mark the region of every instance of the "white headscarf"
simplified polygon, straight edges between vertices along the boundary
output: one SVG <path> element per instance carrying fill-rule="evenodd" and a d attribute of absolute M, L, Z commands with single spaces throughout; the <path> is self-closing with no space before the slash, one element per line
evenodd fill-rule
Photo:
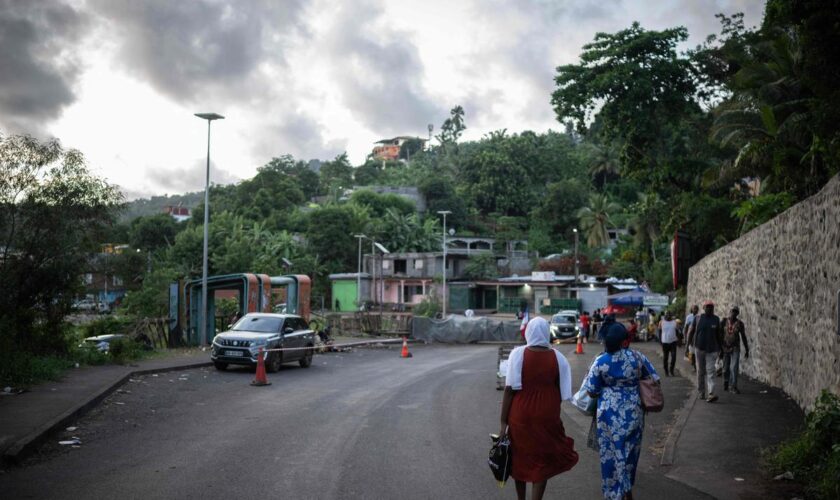
<path fill-rule="evenodd" d="M 506 378 L 506 384 L 514 390 L 522 390 L 522 368 L 524 361 L 524 353 L 527 346 L 539 346 L 550 347 L 549 323 L 539 316 L 530 320 L 527 325 L 525 334 L 526 340 L 526 346 L 521 346 L 514 349 L 509 356 Z M 572 399 L 571 368 L 564 355 L 558 351 L 554 350 L 557 359 L 559 372 L 559 386 L 562 400 Z"/>
<path fill-rule="evenodd" d="M 529 346 L 540 346 L 549 347 L 550 343 L 549 324 L 544 318 L 536 317 L 527 323 L 525 335 L 526 343 Z"/>

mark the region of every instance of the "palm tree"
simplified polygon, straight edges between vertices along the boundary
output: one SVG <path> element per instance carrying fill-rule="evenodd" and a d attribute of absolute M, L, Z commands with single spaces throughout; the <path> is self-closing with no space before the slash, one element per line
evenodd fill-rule
<path fill-rule="evenodd" d="M 611 216 L 620 210 L 620 206 L 616 203 L 609 200 L 607 196 L 602 194 L 592 193 L 589 199 L 589 206 L 581 208 L 577 213 L 581 227 L 585 235 L 588 246 L 595 248 L 602 248 L 608 246 L 610 242 L 607 230 L 611 224 Z"/>
<path fill-rule="evenodd" d="M 612 147 L 607 145 L 605 146 L 593 146 L 594 155 L 591 159 L 588 166 L 589 174 L 595 183 L 602 186 L 606 184 L 608 178 L 613 177 L 618 175 L 620 171 L 620 160 L 617 151 Z M 597 182 L 599 179 L 601 182 Z"/>
<path fill-rule="evenodd" d="M 790 184 L 801 186 L 817 175 L 820 157 L 816 137 L 811 129 L 813 100 L 801 83 L 803 52 L 798 36 L 793 31 L 779 31 L 775 37 L 756 45 L 754 58 L 744 64 L 734 78 L 735 95 L 729 100 L 718 107 L 711 133 L 712 140 L 725 147 L 730 146 L 738 149 L 736 158 L 718 171 L 711 170 L 703 176 L 706 183 L 728 184 L 748 176 L 761 177 L 766 181 L 772 178 L 776 189 L 785 188 Z M 810 164 L 810 173 L 798 172 L 800 166 Z"/>
<path fill-rule="evenodd" d="M 639 200 L 633 207 L 633 215 L 629 223 L 630 227 L 634 233 L 634 245 L 645 250 L 649 248 L 651 252 L 652 260 L 656 262 L 656 243 L 660 235 L 660 216 L 664 208 L 661 200 L 657 194 L 653 193 L 647 194 L 639 194 Z"/>

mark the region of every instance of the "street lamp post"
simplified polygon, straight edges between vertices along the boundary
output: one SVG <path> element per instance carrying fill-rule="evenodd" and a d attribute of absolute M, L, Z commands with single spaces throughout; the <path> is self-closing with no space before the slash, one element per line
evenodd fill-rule
<path fill-rule="evenodd" d="M 447 300 L 446 287 L 447 258 L 446 233 L 446 216 L 452 212 L 445 209 L 445 211 L 438 211 L 437 213 L 443 215 L 443 238 L 442 243 L 443 251 L 442 294 L 442 315 L 443 319 L 446 319 Z"/>
<path fill-rule="evenodd" d="M 575 248 L 574 253 L 575 251 L 574 263 L 575 285 L 576 287 L 579 277 L 579 270 L 578 247 L 579 235 L 577 227 L 573 229 L 575 241 Z"/>
<path fill-rule="evenodd" d="M 208 235 L 209 213 L 209 184 L 210 162 L 210 130 L 211 122 L 215 120 L 224 119 L 224 117 L 216 113 L 197 113 L 194 115 L 207 121 L 207 151 L 204 206 L 203 249 L 202 279 L 201 314 L 199 318 L 199 328 L 201 331 L 200 337 L 202 345 L 208 345 L 207 330 L 207 288 L 208 266 Z"/>
<path fill-rule="evenodd" d="M 363 239 L 367 236 L 363 234 L 358 234 L 354 236 L 358 239 L 358 261 L 357 284 L 357 293 L 356 304 L 358 309 L 361 304 L 361 283 L 362 261 L 362 249 L 361 247 Z"/>
<path fill-rule="evenodd" d="M 432 138 L 433 124 L 429 123 L 427 127 L 428 129 L 428 144 L 427 149 L 431 151 L 431 147 L 432 143 L 431 144 Z"/>

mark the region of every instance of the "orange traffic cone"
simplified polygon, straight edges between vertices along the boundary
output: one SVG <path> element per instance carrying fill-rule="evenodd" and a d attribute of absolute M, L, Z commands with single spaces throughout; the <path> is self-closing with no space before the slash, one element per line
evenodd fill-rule
<path fill-rule="evenodd" d="M 579 335 L 577 339 L 577 344 L 575 352 L 575 354 L 584 354 L 582 339 Z"/>
<path fill-rule="evenodd" d="M 407 337 L 403 335 L 403 341 L 401 353 L 401 358 L 409 358 L 413 355 L 409 352 L 407 342 Z"/>
<path fill-rule="evenodd" d="M 266 386 L 271 384 L 267 379 L 264 360 L 263 349 L 261 346 L 259 350 L 255 378 L 250 385 L 255 386 Z"/>

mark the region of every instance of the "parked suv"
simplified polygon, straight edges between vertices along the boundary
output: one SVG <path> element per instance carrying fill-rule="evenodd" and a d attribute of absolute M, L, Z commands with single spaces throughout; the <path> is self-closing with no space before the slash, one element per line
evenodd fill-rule
<path fill-rule="evenodd" d="M 555 340 L 576 337 L 580 331 L 580 329 L 575 311 L 562 311 L 552 316 L 550 323 L 550 331 L 551 341 Z"/>
<path fill-rule="evenodd" d="M 314 347 L 314 334 L 304 318 L 296 315 L 268 313 L 249 313 L 243 317 L 229 330 L 215 336 L 212 343 L 211 359 L 218 370 L 225 370 L 229 364 L 234 364 L 254 366 L 257 362 L 260 346 L 264 349 Z M 314 349 L 298 349 L 294 350 L 264 353 L 266 371 L 276 372 L 283 363 L 297 361 L 301 367 L 307 368 L 311 365 Z"/>

